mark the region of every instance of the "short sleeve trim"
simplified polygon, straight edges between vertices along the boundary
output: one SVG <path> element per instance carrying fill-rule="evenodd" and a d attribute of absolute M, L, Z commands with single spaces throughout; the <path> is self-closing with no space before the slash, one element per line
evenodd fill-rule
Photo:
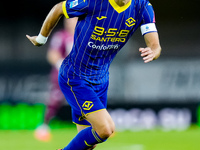
<path fill-rule="evenodd" d="M 64 1 L 62 5 L 63 12 L 66 18 L 68 19 L 69 18 L 68 14 L 66 10 L 66 1 Z"/>

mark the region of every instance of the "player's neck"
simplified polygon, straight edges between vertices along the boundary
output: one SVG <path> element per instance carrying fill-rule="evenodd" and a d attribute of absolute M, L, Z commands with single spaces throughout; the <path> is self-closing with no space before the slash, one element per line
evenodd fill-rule
<path fill-rule="evenodd" d="M 115 0 L 116 4 L 120 6 L 121 7 L 127 4 L 130 0 Z"/>

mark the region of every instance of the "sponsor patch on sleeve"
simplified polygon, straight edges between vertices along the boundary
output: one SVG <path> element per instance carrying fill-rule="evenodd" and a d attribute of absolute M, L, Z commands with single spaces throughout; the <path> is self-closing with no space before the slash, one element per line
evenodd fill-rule
<path fill-rule="evenodd" d="M 69 8 L 72 8 L 78 5 L 78 0 L 75 0 L 69 3 Z"/>

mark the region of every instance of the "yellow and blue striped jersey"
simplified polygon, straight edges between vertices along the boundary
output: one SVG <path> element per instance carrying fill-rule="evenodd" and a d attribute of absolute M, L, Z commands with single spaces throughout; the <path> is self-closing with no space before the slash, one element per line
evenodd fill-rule
<path fill-rule="evenodd" d="M 74 44 L 71 52 L 69 56 L 65 59 L 61 68 L 61 73 L 69 78 L 77 78 L 84 79 L 92 83 L 101 83 L 107 81 L 109 74 L 108 70 L 111 63 L 113 59 L 117 53 L 125 44 L 138 27 L 144 24 L 153 23 L 155 22 L 154 12 L 152 6 L 148 0 L 131 0 L 125 5 L 121 7 L 116 4 L 115 0 L 68 0 L 63 3 L 63 11 L 66 17 L 66 18 L 79 17 L 78 22 L 76 26 L 74 38 Z"/>

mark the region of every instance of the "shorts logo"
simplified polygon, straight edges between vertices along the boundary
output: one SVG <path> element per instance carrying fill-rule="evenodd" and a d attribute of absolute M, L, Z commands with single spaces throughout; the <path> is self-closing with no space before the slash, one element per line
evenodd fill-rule
<path fill-rule="evenodd" d="M 128 27 L 130 27 L 136 24 L 135 18 L 134 20 L 131 16 L 130 18 L 127 19 L 125 23 Z"/>
<path fill-rule="evenodd" d="M 83 105 L 82 106 L 84 110 L 90 110 L 94 105 L 92 101 L 85 101 Z"/>

